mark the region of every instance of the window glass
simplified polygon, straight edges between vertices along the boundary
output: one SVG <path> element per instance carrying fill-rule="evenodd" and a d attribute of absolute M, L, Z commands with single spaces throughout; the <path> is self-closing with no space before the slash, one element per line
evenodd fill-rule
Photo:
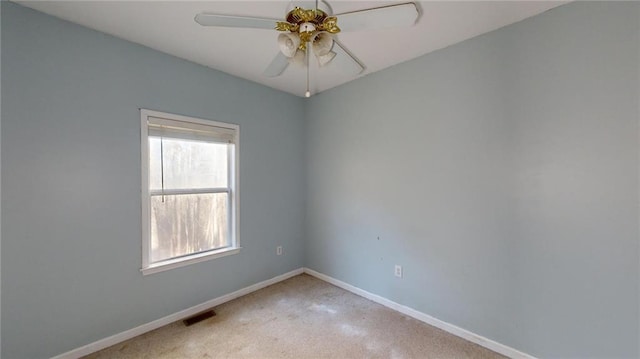
<path fill-rule="evenodd" d="M 157 195 L 151 197 L 151 263 L 167 259 L 226 247 L 230 245 L 228 233 L 228 193 L 218 193 L 208 194 L 168 195 Z"/>
<path fill-rule="evenodd" d="M 149 137 L 150 190 L 156 190 L 211 188 L 228 187 L 228 144 L 155 137 Z"/>

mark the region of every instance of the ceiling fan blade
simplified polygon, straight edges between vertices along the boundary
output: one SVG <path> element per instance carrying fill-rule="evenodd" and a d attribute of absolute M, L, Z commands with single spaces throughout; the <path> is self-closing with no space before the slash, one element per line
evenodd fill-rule
<path fill-rule="evenodd" d="M 278 52 L 278 54 L 267 67 L 264 71 L 263 74 L 268 77 L 277 77 L 288 67 L 289 63 L 288 59 L 282 52 Z"/>
<path fill-rule="evenodd" d="M 401 4 L 385 6 L 338 14 L 338 25 L 342 31 L 356 31 L 387 28 L 398 27 L 408 27 L 414 25 L 419 15 L 419 11 L 415 3 L 410 2 Z"/>
<path fill-rule="evenodd" d="M 346 73 L 350 75 L 358 75 L 363 72 L 365 68 L 359 60 L 358 60 L 347 51 L 341 43 L 334 39 L 334 45 L 333 50 L 336 54 L 335 58 L 331 62 L 331 66 L 337 67 Z"/>
<path fill-rule="evenodd" d="M 275 29 L 275 25 L 278 20 L 264 18 L 246 17 L 225 15 L 201 13 L 195 16 L 194 21 L 203 26 L 232 27 L 247 28 L 270 29 Z"/>

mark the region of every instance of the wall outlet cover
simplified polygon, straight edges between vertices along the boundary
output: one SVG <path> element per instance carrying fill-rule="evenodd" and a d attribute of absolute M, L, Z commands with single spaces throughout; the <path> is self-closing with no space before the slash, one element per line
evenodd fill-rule
<path fill-rule="evenodd" d="M 395 269 L 394 273 L 396 277 L 402 278 L 403 274 L 402 266 L 398 265 L 395 265 Z"/>

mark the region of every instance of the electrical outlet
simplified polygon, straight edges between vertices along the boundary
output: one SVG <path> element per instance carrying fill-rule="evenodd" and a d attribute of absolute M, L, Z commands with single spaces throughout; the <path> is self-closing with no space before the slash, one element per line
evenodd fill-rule
<path fill-rule="evenodd" d="M 276 254 L 278 255 L 282 255 L 283 254 L 283 250 L 282 246 L 277 246 L 276 250 Z"/>
<path fill-rule="evenodd" d="M 400 265 L 395 265 L 395 271 L 394 273 L 396 277 L 402 278 L 403 274 L 402 266 Z"/>

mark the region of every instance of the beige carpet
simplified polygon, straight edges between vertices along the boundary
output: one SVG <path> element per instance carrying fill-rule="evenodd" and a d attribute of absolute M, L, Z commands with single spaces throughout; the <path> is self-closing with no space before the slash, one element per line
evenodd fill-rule
<path fill-rule="evenodd" d="M 504 358 L 498 354 L 452 335 L 310 276 L 303 274 L 226 303 L 216 308 L 217 316 L 186 328 L 181 321 L 166 326 L 93 354 L 86 358 L 457 358 Z"/>

